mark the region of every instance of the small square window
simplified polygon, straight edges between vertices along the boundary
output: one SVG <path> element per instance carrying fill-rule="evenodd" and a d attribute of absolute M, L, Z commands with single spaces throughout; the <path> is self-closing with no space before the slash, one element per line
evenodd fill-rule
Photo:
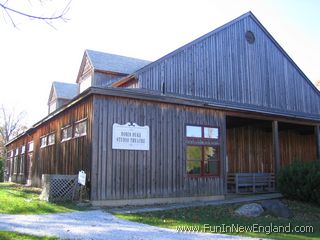
<path fill-rule="evenodd" d="M 72 126 L 69 126 L 62 129 L 62 141 L 64 141 L 68 140 L 72 138 Z"/>
<path fill-rule="evenodd" d="M 75 128 L 74 131 L 74 137 L 78 137 L 86 135 L 86 126 L 87 121 L 83 121 L 75 123 L 74 128 Z"/>

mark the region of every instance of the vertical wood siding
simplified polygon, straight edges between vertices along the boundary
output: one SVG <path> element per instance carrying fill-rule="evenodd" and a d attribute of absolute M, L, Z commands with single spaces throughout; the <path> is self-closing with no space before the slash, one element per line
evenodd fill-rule
<path fill-rule="evenodd" d="M 193 108 L 167 104 L 156 104 L 143 101 L 99 96 L 95 96 L 94 101 L 93 157 L 92 166 L 92 200 L 130 199 L 135 198 L 168 197 L 199 196 L 204 195 L 219 195 L 224 193 L 223 182 L 223 168 L 221 172 L 221 177 L 191 178 L 186 175 L 185 130 L 185 124 L 198 124 L 219 126 L 223 136 L 224 132 L 224 114 L 218 111 Z M 125 124 L 127 122 L 134 122 L 140 125 L 148 125 L 150 129 L 150 151 L 113 150 L 111 145 L 112 141 L 112 127 L 113 123 Z M 224 139 L 221 139 L 220 158 L 222 166 L 224 161 Z"/>
<path fill-rule="evenodd" d="M 311 83 L 282 52 L 251 16 L 248 16 L 231 24 L 227 27 L 207 36 L 172 53 L 138 72 L 136 74 L 139 80 L 139 88 L 160 91 L 164 83 L 166 93 L 182 95 L 192 98 L 208 99 L 215 102 L 226 103 L 251 109 L 260 109 L 276 113 L 289 113 L 295 112 L 305 114 L 312 114 L 320 118 L 320 94 Z M 255 43 L 249 44 L 245 38 L 245 34 L 248 29 L 255 34 Z"/>
<path fill-rule="evenodd" d="M 314 134 L 302 135 L 298 131 L 290 130 L 286 130 L 284 131 L 280 131 L 279 135 L 280 137 L 280 149 L 281 167 L 289 164 L 296 160 L 305 161 L 313 161 L 317 159 L 316 152 L 316 139 Z"/>
<path fill-rule="evenodd" d="M 42 124 L 28 137 L 23 137 L 9 146 L 9 150 L 19 145 L 20 146 L 21 141 L 25 144 L 27 143 L 26 138 L 29 142 L 33 138 L 34 144 L 32 171 L 32 185 L 40 187 L 42 174 L 77 174 L 80 169 L 86 171 L 88 177 L 90 180 L 91 160 L 91 146 L 92 136 L 91 132 L 92 126 L 92 99 L 91 97 L 68 109 Z M 70 125 L 79 120 L 84 118 L 87 118 L 87 135 L 71 139 L 61 143 L 61 128 L 65 126 Z M 40 137 L 51 133 L 55 133 L 55 143 L 56 144 L 40 148 Z"/>
<path fill-rule="evenodd" d="M 274 172 L 274 158 L 273 153 L 272 132 L 268 131 L 252 126 L 246 126 L 237 128 L 227 129 L 227 147 L 228 165 L 228 169 L 230 173 L 241 172 L 265 172 L 269 173 Z"/>

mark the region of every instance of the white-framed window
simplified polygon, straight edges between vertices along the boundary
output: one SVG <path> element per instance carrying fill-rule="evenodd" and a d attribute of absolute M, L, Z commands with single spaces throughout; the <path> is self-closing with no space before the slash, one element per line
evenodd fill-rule
<path fill-rule="evenodd" d="M 55 144 L 55 134 L 53 133 L 49 134 L 47 137 L 47 141 L 48 141 L 47 145 L 51 145 Z"/>
<path fill-rule="evenodd" d="M 34 148 L 34 144 L 33 141 L 30 141 L 28 144 L 28 152 L 32 152 Z"/>
<path fill-rule="evenodd" d="M 85 120 L 81 120 L 77 122 L 74 125 L 74 137 L 76 137 L 85 136 L 87 132 L 87 121 Z"/>
<path fill-rule="evenodd" d="M 40 138 L 40 148 L 42 148 L 46 146 L 47 146 L 47 136 L 43 136 L 41 137 Z"/>
<path fill-rule="evenodd" d="M 25 145 L 21 146 L 21 154 L 24 154 L 25 152 Z"/>
<path fill-rule="evenodd" d="M 61 141 L 66 141 L 72 138 L 72 125 L 68 125 L 70 126 L 67 126 L 63 128 L 62 129 L 62 137 Z"/>

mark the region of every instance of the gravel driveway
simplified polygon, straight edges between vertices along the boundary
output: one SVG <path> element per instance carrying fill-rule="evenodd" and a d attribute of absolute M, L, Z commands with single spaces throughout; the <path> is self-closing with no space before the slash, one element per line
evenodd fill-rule
<path fill-rule="evenodd" d="M 178 233 L 177 231 L 165 229 L 128 221 L 120 219 L 106 212 L 99 210 L 94 211 L 90 211 L 56 214 L 34 215 L 14 215 L 0 214 L 0 229 L 38 235 L 57 236 L 63 239 L 84 239 L 105 240 L 112 239 L 127 240 L 140 239 L 151 240 L 179 239 L 184 240 L 197 239 L 253 239 L 242 237 L 217 234 L 195 233 Z"/>

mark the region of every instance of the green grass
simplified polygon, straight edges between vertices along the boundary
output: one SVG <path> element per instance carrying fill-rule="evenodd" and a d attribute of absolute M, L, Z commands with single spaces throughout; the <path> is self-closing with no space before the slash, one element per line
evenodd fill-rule
<path fill-rule="evenodd" d="M 0 239 L 3 240 L 37 240 L 55 240 L 59 239 L 55 237 L 42 237 L 30 235 L 17 233 L 15 232 L 4 231 L 0 231 Z"/>
<path fill-rule="evenodd" d="M 144 213 L 128 214 L 116 214 L 117 217 L 129 220 L 166 228 L 177 229 L 178 226 L 190 227 L 191 225 L 196 231 L 197 227 L 201 231 L 211 232 L 209 226 L 211 226 L 211 230 L 214 230 L 214 226 L 225 226 L 229 225 L 250 226 L 254 224 L 259 224 L 259 226 L 269 226 L 273 223 L 273 226 L 286 226 L 290 224 L 292 229 L 296 226 L 305 226 L 309 225 L 313 227 L 313 233 L 275 233 L 267 234 L 267 232 L 257 233 L 259 232 L 249 232 L 235 233 L 229 232 L 226 234 L 234 234 L 254 237 L 258 237 L 280 239 L 291 239 L 295 240 L 302 239 L 320 239 L 320 208 L 313 205 L 292 201 L 285 200 L 285 202 L 293 212 L 294 217 L 290 219 L 279 218 L 267 215 L 264 215 L 256 218 L 240 217 L 234 215 L 234 210 L 241 205 L 238 204 L 201 207 L 188 208 Z M 205 230 L 204 226 L 208 226 Z M 268 227 L 265 230 L 268 231 Z"/>
<path fill-rule="evenodd" d="M 41 190 L 37 188 L 26 187 L 22 185 L 11 183 L 0 183 L 0 213 L 7 214 L 37 214 L 58 213 L 82 210 L 86 208 L 77 207 L 75 204 L 71 203 L 57 204 L 39 200 L 39 196 Z"/>

